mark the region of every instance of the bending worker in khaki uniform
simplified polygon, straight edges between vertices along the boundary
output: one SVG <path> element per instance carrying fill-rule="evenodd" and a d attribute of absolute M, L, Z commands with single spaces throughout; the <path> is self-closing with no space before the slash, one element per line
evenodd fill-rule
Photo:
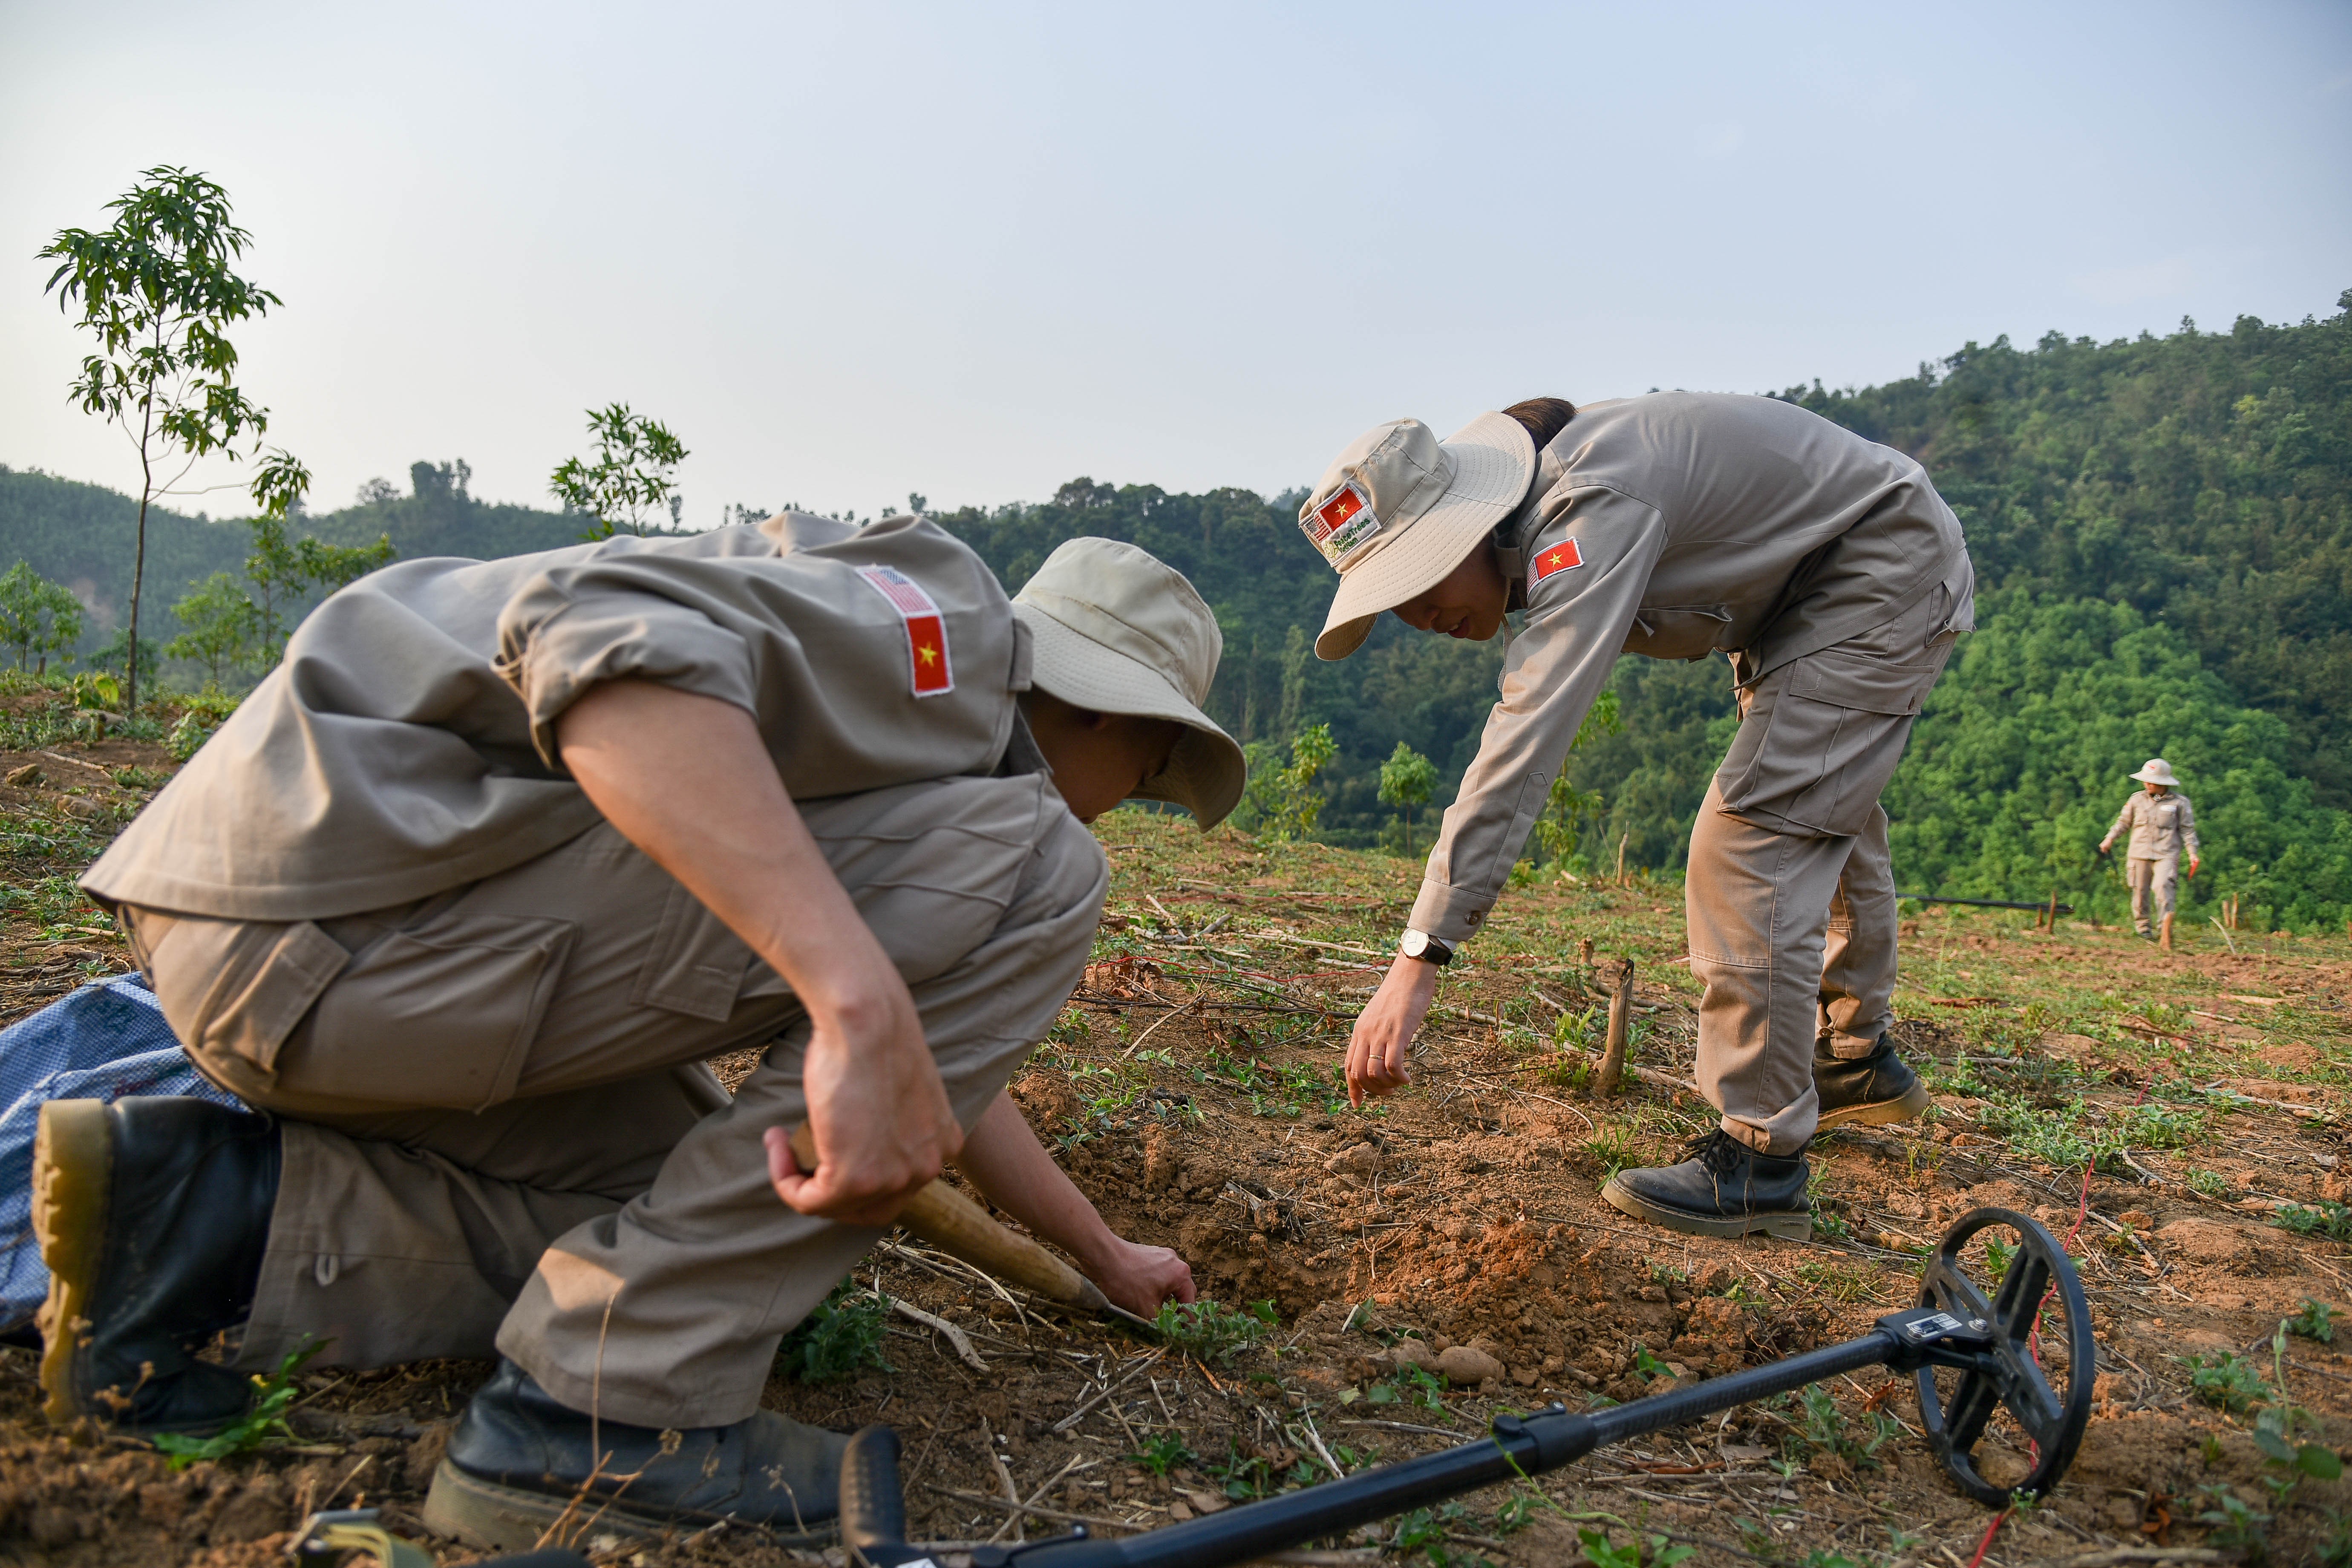
<path fill-rule="evenodd" d="M 2130 796 L 2098 847 L 2101 856 L 2108 855 L 2116 839 L 2127 834 L 2126 879 L 2131 893 L 2134 928 L 2142 938 L 2153 935 L 2151 912 L 2160 917 L 2161 945 L 2171 949 L 2180 859 L 2184 850 L 2189 858 L 2189 876 L 2195 877 L 2200 864 L 2193 810 L 2167 760 L 2156 757 L 2128 777 L 2144 784 L 2143 792 Z"/>
<path fill-rule="evenodd" d="M 1603 1194 L 1626 1212 L 1687 1233 L 1809 1235 L 1805 1147 L 1819 1124 L 1901 1120 L 1925 1109 L 1927 1093 L 1887 1041 L 1895 966 L 1896 908 L 1880 795 L 1958 632 L 1971 626 L 1973 576 L 1958 524 L 1917 463 L 1792 405 L 1766 398 L 1673 393 L 1585 405 L 1542 398 L 1483 416 L 1444 443 L 1412 419 L 1379 426 L 1346 447 L 1300 509 L 1301 525 L 1341 577 L 1316 651 L 1335 659 L 1359 647 L 1383 610 L 1419 630 L 1484 641 L 1523 608 L 1480 748 L 1444 822 L 1395 963 L 1355 1027 L 1347 1065 L 1354 1094 L 1383 1094 L 1406 1080 L 1409 1044 L 1431 1005 L 1439 969 L 1487 918 L 1577 732 L 1622 651 L 1686 660 L 1728 652 L 1744 718 L 1693 827 L 1686 887 L 1690 963 L 1706 986 L 1700 1008 L 1697 1080 L 1721 1121 L 1677 1165 L 1621 1173 Z"/>
<path fill-rule="evenodd" d="M 1213 824 L 1239 795 L 1240 751 L 1202 711 L 1221 647 L 1213 616 L 1182 577 L 1133 547 L 1095 539 L 1064 543 L 1013 604 L 972 552 L 931 522 L 902 516 L 863 529 L 793 513 L 689 538 L 609 542 L 490 563 L 425 559 L 384 569 L 332 596 L 300 626 L 278 668 L 87 875 L 85 886 L 119 910 L 174 1031 L 204 1074 L 271 1117 L 183 1099 L 47 1107 L 36 1175 L 36 1219 L 53 1273 L 43 1374 L 54 1418 L 92 1414 L 130 1430 L 205 1430 L 243 1412 L 246 1378 L 314 1336 L 343 1365 L 496 1354 L 499 1366 L 458 1422 L 427 1521 L 478 1545 L 530 1545 L 584 1485 L 620 1494 L 605 1523 L 628 1531 L 731 1516 L 798 1541 L 830 1531 L 842 1439 L 757 1408 L 780 1337 L 838 1282 L 905 1201 L 952 1160 L 1002 1207 L 1072 1252 L 1114 1300 L 1143 1313 L 1193 1289 L 1181 1258 L 1116 1237 L 1046 1154 L 1003 1089 L 1081 974 L 1107 885 L 1106 858 L 1081 823 L 1130 795 L 1175 802 Z M 703 1061 L 748 1046 L 766 1052 L 730 1100 Z M 819 1151 L 814 1173 L 795 1168 L 786 1133 L 805 1120 Z M 241 1345 L 235 1371 L 191 1355 L 224 1330 Z"/>

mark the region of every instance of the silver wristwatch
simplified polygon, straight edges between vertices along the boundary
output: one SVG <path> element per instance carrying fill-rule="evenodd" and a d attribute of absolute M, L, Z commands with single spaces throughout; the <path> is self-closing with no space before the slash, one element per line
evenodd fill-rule
<path fill-rule="evenodd" d="M 1448 944 L 1424 931 L 1408 928 L 1401 939 L 1399 951 L 1403 956 L 1442 967 L 1450 963 L 1454 956 L 1454 949 Z"/>

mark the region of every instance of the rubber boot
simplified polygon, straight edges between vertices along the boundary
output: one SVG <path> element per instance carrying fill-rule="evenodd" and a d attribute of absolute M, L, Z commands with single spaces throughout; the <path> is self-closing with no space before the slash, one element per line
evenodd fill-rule
<path fill-rule="evenodd" d="M 1774 1156 L 1757 1152 L 1717 1129 L 1689 1144 L 1685 1160 L 1672 1166 L 1625 1170 L 1609 1181 L 1601 1194 L 1608 1203 L 1630 1215 L 1682 1233 L 1719 1237 L 1741 1237 L 1757 1231 L 1801 1241 L 1810 1237 L 1809 1165 L 1802 1154 Z"/>
<path fill-rule="evenodd" d="M 836 1537 L 841 1459 L 848 1437 L 762 1410 L 730 1426 L 667 1430 L 596 1418 L 559 1403 L 515 1363 L 502 1359 L 489 1383 L 476 1394 L 451 1436 L 447 1456 L 436 1473 L 422 1516 L 428 1528 L 479 1549 L 527 1550 L 545 1539 L 569 1542 L 565 1523 L 625 1537 L 653 1537 L 675 1529 L 697 1530 L 727 1519 L 756 1528 L 771 1546 L 821 1546 Z"/>
<path fill-rule="evenodd" d="M 244 1415 L 254 1389 L 249 1379 L 198 1355 L 220 1332 L 238 1327 L 248 1318 L 278 1184 L 280 1142 L 273 1120 L 193 1097 L 54 1100 L 40 1109 L 32 1175 L 32 1222 L 51 1275 L 50 1292 L 38 1319 L 45 1344 L 41 1373 L 49 1420 L 61 1425 L 89 1415 L 126 1433 L 209 1433 Z"/>
<path fill-rule="evenodd" d="M 1895 1050 L 1888 1037 L 1882 1035 L 1870 1054 L 1859 1058 L 1836 1058 L 1825 1038 L 1817 1040 L 1813 1079 L 1820 1104 L 1819 1129 L 1825 1130 L 1841 1124 L 1873 1125 L 1900 1121 L 1921 1115 L 1932 1102 L 1927 1089 Z"/>

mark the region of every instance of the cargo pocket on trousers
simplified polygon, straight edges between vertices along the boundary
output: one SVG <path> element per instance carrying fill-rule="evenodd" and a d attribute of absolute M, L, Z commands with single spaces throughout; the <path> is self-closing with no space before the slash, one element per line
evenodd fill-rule
<path fill-rule="evenodd" d="M 241 1079 L 240 1067 L 259 1073 L 264 1086 L 273 1082 L 282 1046 L 323 993 L 350 963 L 350 953 L 311 921 L 280 925 L 186 920 L 176 922 L 166 941 L 214 939 L 206 944 L 215 966 L 209 986 L 192 1009 L 181 1008 L 177 993 L 189 964 L 178 962 L 158 974 L 168 1017 L 176 1013 L 186 1019 L 185 1036 L 200 1060 L 209 1060 L 228 1077 Z"/>
<path fill-rule="evenodd" d="M 732 1013 L 753 958 L 749 946 L 681 885 L 672 884 L 656 933 L 631 992 L 630 1002 L 715 1022 L 724 1022 Z"/>
<path fill-rule="evenodd" d="M 1754 705 L 1717 777 L 1725 810 L 1780 830 L 1843 837 L 1861 832 L 1895 770 L 1921 703 L 1942 668 L 1941 658 L 1930 664 L 1901 665 L 1827 650 L 1800 659 L 1766 680 L 1774 689 L 1769 710 Z"/>
<path fill-rule="evenodd" d="M 299 1092 L 382 1105 L 478 1110 L 510 1096 L 577 933 L 572 921 L 478 914 L 436 917 L 415 928 L 390 932 L 355 952 L 342 976 L 320 996 L 307 1028 L 280 1066 L 284 1087 Z"/>

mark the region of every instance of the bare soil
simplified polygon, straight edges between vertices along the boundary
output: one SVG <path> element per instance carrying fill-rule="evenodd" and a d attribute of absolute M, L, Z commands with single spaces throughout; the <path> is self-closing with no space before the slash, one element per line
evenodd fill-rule
<path fill-rule="evenodd" d="M 899 1427 L 915 1531 L 950 1549 L 997 1536 L 1146 1528 L 1328 1474 L 1470 1439 L 1504 1411 L 1625 1399 L 1851 1337 L 1917 1296 L 1920 1255 L 1958 1215 L 1988 1204 L 2037 1215 L 2081 1261 L 2099 1341 L 2096 1415 L 2067 1482 L 2042 1506 L 1996 1517 L 1953 1489 L 1920 1441 L 1914 1392 L 1882 1374 L 1837 1380 L 1827 1406 L 1784 1400 L 1600 1453 L 1537 1482 L 1466 1500 L 1459 1511 L 1324 1544 L 1321 1561 L 1576 1563 L 1585 1532 L 1687 1544 L 1694 1563 L 2025 1563 L 2170 1547 L 2245 1561 L 2251 1547 L 2199 1517 L 2241 1502 L 2274 1563 L 2314 1563 L 2337 1536 L 2347 1483 L 2304 1479 L 2280 1498 L 2251 1423 L 2199 1397 L 2185 1357 L 2234 1355 L 2306 1414 L 2297 1440 L 2352 1445 L 2352 1321 L 2332 1343 L 2273 1334 L 2309 1300 L 2352 1306 L 2352 1247 L 2326 1234 L 2346 1191 L 2352 952 L 2346 941 L 2205 931 L 2168 956 L 2118 931 L 2033 930 L 2031 916 L 1930 911 L 1906 926 L 1899 1039 L 1938 1092 L 1922 1121 L 1827 1136 L 1812 1149 L 1821 1225 L 1809 1243 L 1691 1239 L 1637 1226 L 1597 1197 L 1611 1168 L 1669 1158 L 1713 1116 L 1688 1084 L 1696 1031 L 1676 888 L 1541 879 L 1513 896 L 1446 981 L 1406 1092 L 1359 1112 L 1333 1083 L 1348 1031 L 1413 893 L 1418 868 L 1388 857 L 1196 834 L 1181 820 L 1123 811 L 1102 823 L 1115 888 L 1086 983 L 1013 1090 L 1115 1228 L 1182 1251 L 1204 1293 L 1231 1307 L 1265 1302 L 1275 1325 L 1252 1343 L 1167 1345 L 1054 1314 L 899 1236 L 857 1269 L 855 1281 L 959 1325 L 982 1367 L 908 1317 L 889 1318 L 882 1369 L 817 1386 L 775 1378 L 767 1403 L 811 1422 Z M 31 1352 L 0 1350 L 0 1563 L 276 1563 L 290 1530 L 312 1508 L 367 1504 L 453 1564 L 473 1555 L 425 1534 L 416 1513 L 451 1421 L 488 1366 L 469 1362 L 306 1374 L 295 1442 L 177 1472 L 134 1438 L 42 1424 Z M 15 724 L 1 752 L 0 811 L 12 897 L 0 919 L 0 1022 L 128 962 L 100 917 L 63 889 L 172 766 L 152 742 L 79 742 Z M 757 1565 L 803 1560 L 741 1529 L 649 1545 L 597 1535 L 581 1541 L 599 1563 Z M 1635 1080 L 1609 1100 L 1590 1097 L 1603 966 L 1636 962 Z M 1997 1425 L 1988 1464 L 2024 1472 L 2024 1445 Z M 1461 1384 L 1411 1370 L 1448 1352 Z"/>

